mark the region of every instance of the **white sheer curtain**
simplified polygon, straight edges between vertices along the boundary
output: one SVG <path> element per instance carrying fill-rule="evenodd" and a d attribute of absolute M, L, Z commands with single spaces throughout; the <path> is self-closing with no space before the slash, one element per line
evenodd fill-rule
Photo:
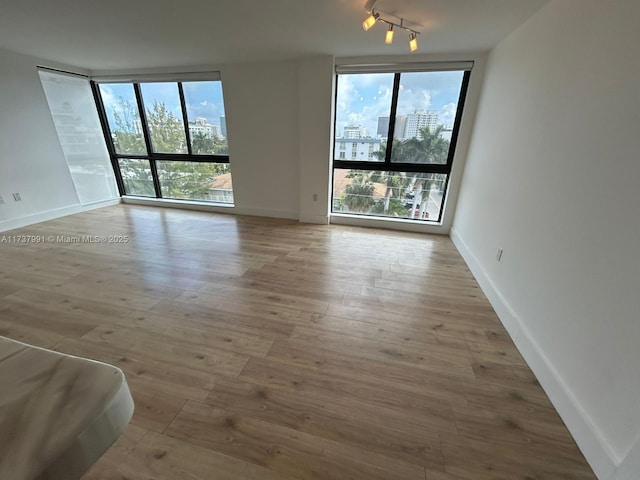
<path fill-rule="evenodd" d="M 41 80 L 63 152 L 80 201 L 82 205 L 118 198 L 119 196 L 113 171 L 104 139 L 89 82 L 86 78 L 40 69 L 39 72 Z"/>

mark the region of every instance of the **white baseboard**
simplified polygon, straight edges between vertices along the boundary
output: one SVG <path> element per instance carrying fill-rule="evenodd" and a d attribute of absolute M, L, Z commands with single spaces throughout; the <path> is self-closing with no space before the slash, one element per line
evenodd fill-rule
<path fill-rule="evenodd" d="M 603 437 L 557 371 L 528 331 L 525 324 L 518 317 L 492 281 L 480 263 L 456 230 L 452 228 L 450 237 L 469 268 L 520 352 L 535 375 L 569 430 L 597 477 L 603 480 L 619 480 L 615 476 L 616 467 L 620 462 Z M 629 480 L 633 477 L 625 477 L 624 480 Z"/>
<path fill-rule="evenodd" d="M 289 210 L 267 209 L 251 207 L 250 208 L 242 207 L 236 207 L 234 213 L 240 215 L 245 215 L 285 219 L 298 220 L 298 211 Z"/>
<path fill-rule="evenodd" d="M 329 215 L 317 215 L 305 214 L 301 214 L 298 220 L 302 223 L 316 224 L 325 225 L 329 225 Z"/>
<path fill-rule="evenodd" d="M 608 480 L 638 480 L 640 473 L 640 437 L 635 443 L 619 465 L 617 470 L 612 474 Z"/>
<path fill-rule="evenodd" d="M 175 200 L 171 199 L 142 198 L 141 197 L 122 197 L 123 203 L 150 206 L 174 208 L 192 210 L 241 215 L 257 216 L 275 218 L 280 218 L 298 220 L 298 211 L 293 211 L 256 208 L 246 208 L 231 204 L 216 204 L 201 202 Z"/>
<path fill-rule="evenodd" d="M 120 204 L 122 200 L 118 199 L 97 202 L 85 205 L 75 205 L 47 211 L 4 221 L 0 221 L 0 232 L 11 230 L 58 218 L 91 210 Z"/>
<path fill-rule="evenodd" d="M 122 198 L 122 203 L 126 204 L 148 206 L 179 209 L 221 213 L 237 213 L 234 209 L 234 204 L 215 204 L 200 202 L 185 201 L 170 199 L 164 199 L 137 197 L 126 196 Z"/>

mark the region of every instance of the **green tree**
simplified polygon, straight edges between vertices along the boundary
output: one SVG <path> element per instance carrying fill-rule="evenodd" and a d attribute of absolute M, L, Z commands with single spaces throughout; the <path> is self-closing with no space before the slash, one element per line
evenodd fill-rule
<path fill-rule="evenodd" d="M 119 159 L 119 163 L 125 187 L 126 193 L 133 195 L 148 196 L 155 197 L 155 190 L 148 159 Z"/>
<path fill-rule="evenodd" d="M 450 146 L 450 142 L 441 136 L 444 129 L 444 125 L 439 125 L 432 132 L 428 126 L 420 130 L 419 138 L 413 138 L 405 141 L 404 150 L 408 162 L 416 163 L 439 164 L 446 164 Z M 411 180 L 412 188 L 414 192 L 414 198 L 410 216 L 413 218 L 423 218 L 429 203 L 432 188 L 439 179 L 438 174 L 428 173 L 416 173 Z"/>
<path fill-rule="evenodd" d="M 216 136 L 206 135 L 202 132 L 196 132 L 191 138 L 192 150 L 194 154 L 228 154 L 227 138 Z"/>
<path fill-rule="evenodd" d="M 213 183 L 216 177 L 230 172 L 229 165 L 225 164 L 200 162 L 164 161 L 158 161 L 157 166 L 161 184 L 163 196 L 171 198 L 201 200 L 209 200 Z"/>
<path fill-rule="evenodd" d="M 349 211 L 354 212 L 365 213 L 369 212 L 374 205 L 375 202 L 373 196 L 375 189 L 374 185 L 365 175 L 358 173 L 350 174 L 350 178 L 353 178 L 351 184 L 347 185 L 345 191 L 344 206 L 346 206 Z"/>
<path fill-rule="evenodd" d="M 407 212 L 406 208 L 404 204 L 401 199 L 395 198 L 391 198 L 388 204 L 385 199 L 380 199 L 376 201 L 371 211 L 373 213 L 380 215 L 390 216 L 397 217 L 407 217 Z"/>
<path fill-rule="evenodd" d="M 382 211 L 377 213 L 389 213 L 390 209 L 391 200 L 394 195 L 401 200 L 404 191 L 409 183 L 409 180 L 404 172 L 374 171 L 370 177 L 371 182 L 381 183 L 386 186 L 385 196 Z M 403 162 L 406 148 L 406 142 L 396 139 L 392 141 L 391 158 L 391 163 Z M 385 160 L 387 152 L 387 142 L 383 142 L 379 150 L 374 152 L 374 156 L 380 160 Z"/>
<path fill-rule="evenodd" d="M 423 218 L 428 207 L 432 188 L 438 181 L 438 174 L 428 173 L 416 173 L 411 180 L 411 184 L 413 185 L 414 197 L 410 216 L 413 218 Z"/>
<path fill-rule="evenodd" d="M 187 153 L 186 139 L 184 127 L 182 121 L 174 116 L 173 112 L 167 109 L 166 105 L 162 102 L 154 101 L 152 108 L 147 110 L 146 114 L 148 127 L 150 132 L 150 138 L 153 150 L 158 153 Z"/>
<path fill-rule="evenodd" d="M 407 140 L 403 143 L 402 153 L 404 157 L 404 161 L 409 163 L 436 164 L 445 164 L 446 162 L 450 146 L 450 142 L 441 136 L 444 129 L 444 125 L 439 125 L 432 132 L 428 126 L 420 130 L 419 137 L 415 137 Z"/>
<path fill-rule="evenodd" d="M 114 146 L 117 153 L 124 154 L 146 154 L 147 150 L 142 132 L 138 109 L 136 104 L 119 96 L 117 103 L 113 109 L 114 123 L 111 127 Z M 156 196 L 148 160 L 136 159 L 118 159 L 127 194 L 146 196 Z"/>
<path fill-rule="evenodd" d="M 218 163 L 159 160 L 156 165 L 163 196 L 170 198 L 202 200 L 210 200 L 212 184 L 218 176 L 230 172 L 229 164 Z M 152 145 L 155 152 L 164 153 L 187 153 L 186 138 L 183 122 L 170 112 L 164 103 L 154 102 L 153 107 L 146 112 Z M 118 153 L 146 154 L 146 150 L 140 124 L 137 106 L 120 98 L 118 108 L 114 109 L 115 128 L 113 130 L 114 144 Z M 149 161 L 145 159 L 120 159 L 121 171 L 127 193 L 136 195 L 155 196 Z M 198 154 L 202 153 L 211 154 L 228 152 L 226 139 L 196 135 L 192 142 L 193 151 Z"/>
<path fill-rule="evenodd" d="M 115 125 L 112 126 L 112 136 L 116 152 L 123 154 L 146 154 L 147 152 L 141 128 L 140 118 L 138 112 L 137 106 L 131 102 L 119 96 L 117 106 L 113 109 L 114 121 Z"/>

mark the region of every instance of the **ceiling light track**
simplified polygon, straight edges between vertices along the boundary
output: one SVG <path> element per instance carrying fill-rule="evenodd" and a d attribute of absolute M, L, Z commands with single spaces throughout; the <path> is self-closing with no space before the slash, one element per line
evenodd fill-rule
<path fill-rule="evenodd" d="M 378 21 L 387 25 L 388 26 L 385 37 L 385 44 L 392 44 L 394 36 L 394 27 L 404 30 L 409 34 L 409 48 L 411 52 L 415 52 L 418 48 L 417 35 L 422 33 L 405 25 L 406 19 L 398 17 L 400 21 L 399 23 L 383 17 L 380 12 L 375 10 L 374 7 L 378 0 L 369 0 L 365 5 L 365 9 L 370 15 L 362 21 L 362 26 L 365 31 L 367 31 L 377 23 Z"/>

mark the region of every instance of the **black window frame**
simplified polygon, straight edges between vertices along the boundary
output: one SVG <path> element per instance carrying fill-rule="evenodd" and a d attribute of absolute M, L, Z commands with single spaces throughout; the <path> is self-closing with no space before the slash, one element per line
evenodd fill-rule
<path fill-rule="evenodd" d="M 403 73 L 452 71 L 463 71 L 463 75 L 447 160 L 445 164 L 435 164 L 391 161 L 393 147 L 386 149 L 384 160 L 369 160 L 365 161 L 353 160 L 342 160 L 336 157 L 336 148 L 337 108 L 334 112 L 333 126 L 334 136 L 332 154 L 333 161 L 332 170 L 332 178 L 335 169 L 375 171 L 407 172 L 443 174 L 447 176 L 443 190 L 442 203 L 437 220 L 430 220 L 430 222 L 441 223 L 444 210 L 443 206 L 447 195 L 460 128 L 471 75 L 471 69 L 464 68 L 444 69 L 429 69 L 420 70 L 398 70 L 391 72 L 384 70 L 379 71 L 369 70 L 361 72 L 341 73 L 335 73 L 334 106 L 338 101 L 338 84 L 340 75 L 367 73 L 394 73 L 394 78 L 386 144 L 393 146 L 399 92 L 400 88 L 400 78 Z M 357 213 L 358 216 L 372 217 L 383 220 L 390 218 L 385 216 Z M 331 214 L 340 212 L 333 212 L 334 183 L 332 179 L 331 191 Z M 430 223 L 418 218 L 414 220 L 423 223 Z M 411 221 L 415 219 L 408 218 L 406 220 Z"/>
<path fill-rule="evenodd" d="M 106 143 L 120 196 L 141 197 L 141 196 L 126 193 L 124 181 L 120 169 L 119 159 L 139 159 L 149 161 L 156 199 L 168 198 L 175 201 L 175 197 L 163 197 L 161 185 L 157 170 L 156 161 L 192 162 L 199 163 L 230 163 L 230 158 L 228 154 L 194 154 L 192 149 L 185 98 L 182 84 L 191 82 L 189 81 L 168 80 L 160 83 L 177 83 L 187 146 L 187 153 L 155 153 L 152 148 L 151 133 L 149 129 L 140 84 L 145 83 L 159 83 L 157 82 L 134 81 L 118 82 L 102 82 L 90 81 L 92 91 Z M 124 83 L 133 85 L 138 110 L 147 154 L 138 154 L 120 153 L 116 151 L 101 92 L 98 83 Z M 221 81 L 216 79 L 197 81 Z M 178 199 L 182 201 L 193 201 L 184 199 Z"/>

